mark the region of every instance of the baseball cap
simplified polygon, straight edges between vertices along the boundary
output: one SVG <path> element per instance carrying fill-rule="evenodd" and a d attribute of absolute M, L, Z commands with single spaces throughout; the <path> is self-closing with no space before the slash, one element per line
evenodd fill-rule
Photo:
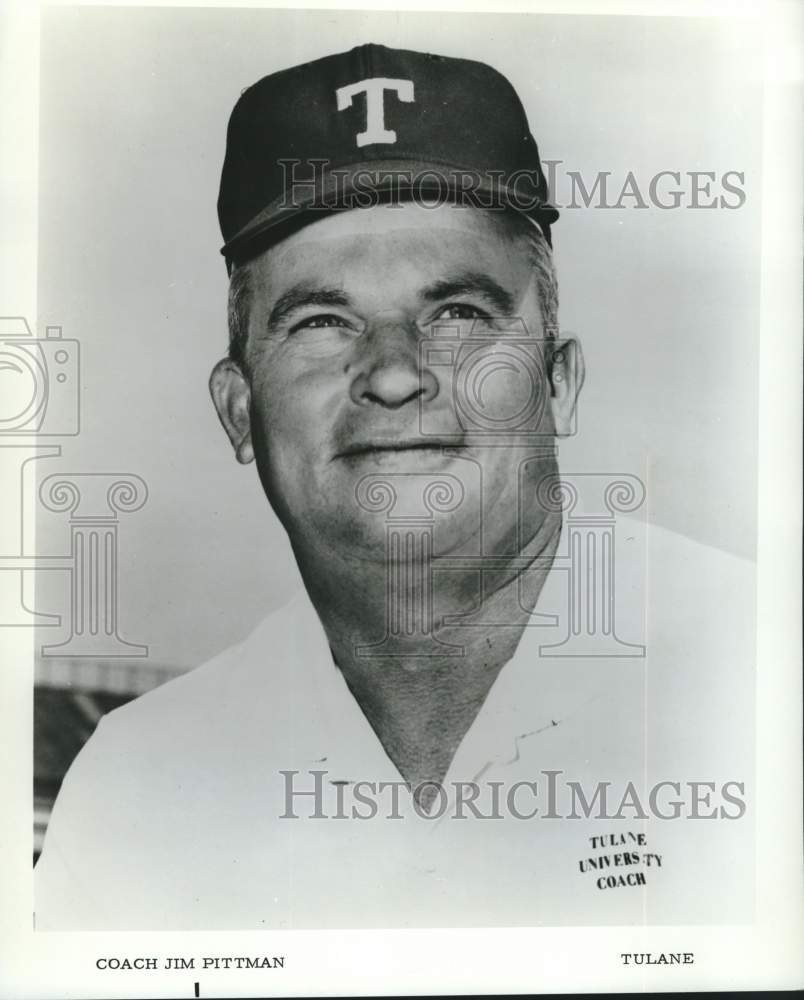
<path fill-rule="evenodd" d="M 513 209 L 536 221 L 550 242 L 550 225 L 559 215 L 549 202 L 548 186 L 521 101 L 509 81 L 496 70 L 480 62 L 367 44 L 265 76 L 242 93 L 230 116 L 217 210 L 224 243 L 221 251 L 229 264 L 248 258 L 281 234 L 283 223 L 319 212 L 367 206 L 395 197 L 444 200 L 490 208 Z"/>

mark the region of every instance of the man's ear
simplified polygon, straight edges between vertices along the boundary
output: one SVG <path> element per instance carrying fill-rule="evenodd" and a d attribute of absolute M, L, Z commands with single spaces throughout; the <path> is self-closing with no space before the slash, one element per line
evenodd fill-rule
<path fill-rule="evenodd" d="M 234 449 L 237 460 L 242 464 L 250 463 L 254 458 L 250 427 L 250 388 L 248 382 L 240 368 L 234 361 L 225 358 L 218 362 L 213 369 L 209 382 L 209 388 L 217 413 Z"/>
<path fill-rule="evenodd" d="M 556 434 L 560 436 L 567 436 L 572 432 L 573 424 L 572 419 L 575 411 L 578 395 L 582 387 L 585 375 L 585 366 L 580 345 L 574 338 L 553 343 L 549 365 L 551 389 L 550 402 Z"/>

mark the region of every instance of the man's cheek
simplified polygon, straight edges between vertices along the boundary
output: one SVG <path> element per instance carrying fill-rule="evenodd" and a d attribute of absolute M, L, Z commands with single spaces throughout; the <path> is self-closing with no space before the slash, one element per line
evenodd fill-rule
<path fill-rule="evenodd" d="M 293 393 L 289 392 L 287 386 L 273 379 L 260 382 L 252 388 L 251 409 L 252 424 L 258 425 L 265 440 L 280 440 L 296 433 L 303 427 L 306 421 L 304 414 L 296 411 L 299 409 L 297 399 Z"/>

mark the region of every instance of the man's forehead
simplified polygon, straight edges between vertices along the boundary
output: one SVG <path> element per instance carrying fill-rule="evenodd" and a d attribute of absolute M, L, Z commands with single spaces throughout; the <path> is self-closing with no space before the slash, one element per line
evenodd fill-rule
<path fill-rule="evenodd" d="M 317 219 L 273 246 L 253 261 L 253 269 L 270 285 L 304 276 L 317 277 L 323 269 L 332 276 L 345 276 L 357 269 L 369 271 L 392 267 L 398 276 L 435 265 L 452 268 L 479 264 L 496 271 L 520 268 L 525 263 L 523 249 L 524 236 L 500 213 L 450 205 L 430 206 L 414 203 L 356 209 L 331 214 Z"/>
<path fill-rule="evenodd" d="M 252 263 L 253 286 L 264 322 L 268 316 L 272 326 L 307 306 L 356 308 L 360 313 L 420 307 L 452 298 L 470 298 L 482 302 L 492 315 L 511 316 L 535 288 L 536 277 L 522 231 L 512 234 L 496 219 L 472 209 L 465 216 L 441 214 L 441 223 L 426 211 L 406 213 L 389 208 L 385 217 L 372 210 L 350 210 L 308 228 L 275 246 Z M 454 222 L 462 217 L 467 225 Z"/>
<path fill-rule="evenodd" d="M 296 234 L 303 240 L 318 232 L 325 231 L 345 235 L 411 231 L 452 230 L 459 232 L 478 232 L 492 229 L 502 231 L 507 213 L 447 202 L 419 199 L 380 204 L 321 214 L 321 218 L 312 220 Z"/>

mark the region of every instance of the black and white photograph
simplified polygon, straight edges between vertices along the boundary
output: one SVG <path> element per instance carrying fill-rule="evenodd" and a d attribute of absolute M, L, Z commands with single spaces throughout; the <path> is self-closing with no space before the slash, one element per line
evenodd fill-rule
<path fill-rule="evenodd" d="M 26 105 L 3 98 L 4 116 L 26 141 L 7 169 L 10 213 L 4 256 L 28 234 L 25 281 L 0 307 L 0 457 L 3 479 L 0 609 L 13 752 L 6 801 L 16 802 L 5 860 L 14 877 L 0 948 L 10 956 L 1 994 L 151 996 L 703 989 L 801 986 L 801 846 L 800 499 L 800 11 L 783 4 L 696 4 L 671 13 L 662 5 L 428 10 L 43 4 L 34 23 L 18 6 L 7 22 L 36 56 Z M 25 199 L 22 150 L 35 156 Z"/>

